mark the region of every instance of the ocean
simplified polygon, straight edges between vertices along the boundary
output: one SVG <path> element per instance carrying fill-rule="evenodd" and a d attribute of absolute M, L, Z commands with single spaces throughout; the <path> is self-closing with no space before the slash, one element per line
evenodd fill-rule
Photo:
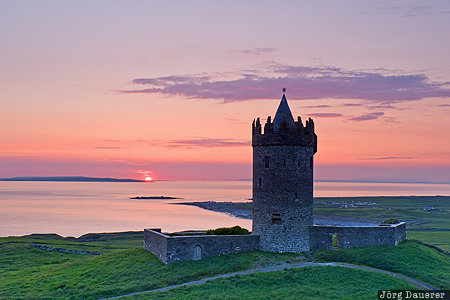
<path fill-rule="evenodd" d="M 99 232 L 136 231 L 146 228 L 162 228 L 166 233 L 185 230 L 201 230 L 238 225 L 251 230 L 251 221 L 230 216 L 192 206 L 176 205 L 171 203 L 199 201 L 221 201 L 244 202 L 251 198 L 251 182 L 247 181 L 157 181 L 155 182 L 135 182 L 129 183 L 101 182 L 0 182 L 0 236 L 21 235 L 36 233 L 55 233 L 65 236 L 79 236 L 86 233 Z M 384 183 L 332 182 L 315 182 L 315 197 L 336 196 L 371 196 L 450 195 L 450 184 Z M 136 196 L 162 196 L 179 197 L 184 199 L 165 199 L 147 200 L 129 199 Z"/>

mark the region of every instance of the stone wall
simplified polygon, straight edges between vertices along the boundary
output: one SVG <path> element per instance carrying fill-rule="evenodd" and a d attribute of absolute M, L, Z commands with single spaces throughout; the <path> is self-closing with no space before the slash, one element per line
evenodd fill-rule
<path fill-rule="evenodd" d="M 354 227 L 320 226 L 315 225 L 310 227 L 310 236 L 311 250 L 341 248 L 363 247 L 368 246 L 391 245 L 396 245 L 400 242 L 406 239 L 406 226 L 405 222 L 400 222 L 402 223 L 385 226 L 358 226 Z M 337 247 L 333 247 L 333 235 L 336 235 L 337 241 Z"/>
<path fill-rule="evenodd" d="M 151 252 L 157 257 L 164 262 L 166 260 L 167 254 L 167 238 L 169 237 L 161 233 L 161 229 L 144 229 L 144 249 L 145 249 Z"/>
<path fill-rule="evenodd" d="M 260 236 L 260 250 L 276 252 L 300 252 L 309 250 L 309 228 L 313 223 L 313 148 L 300 146 L 253 146 L 253 153 L 253 233 Z"/>
<path fill-rule="evenodd" d="M 208 257 L 231 253 L 244 252 L 258 250 L 259 242 L 259 236 L 255 235 L 225 235 L 221 236 L 215 235 L 181 236 L 170 237 L 150 229 L 144 229 L 144 248 L 155 254 L 159 259 L 165 263 L 169 263 L 181 261 L 196 260 Z"/>

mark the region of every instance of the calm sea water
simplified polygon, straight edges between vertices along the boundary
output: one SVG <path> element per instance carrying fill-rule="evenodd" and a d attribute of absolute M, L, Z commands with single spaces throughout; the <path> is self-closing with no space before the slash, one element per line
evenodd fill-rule
<path fill-rule="evenodd" d="M 49 182 L 0 182 L 0 236 L 19 235 L 34 233 L 57 233 L 64 236 L 78 236 L 91 232 L 109 232 L 133 230 L 140 230 L 144 228 L 159 227 L 168 232 L 195 229 L 201 230 L 205 229 L 238 225 L 250 229 L 252 221 L 241 219 L 191 206 L 175 205 L 170 203 L 193 201 L 231 201 L 236 202 L 247 201 L 251 196 L 251 182 L 241 181 L 161 181 L 149 183 L 109 183 Z M 450 195 L 450 184 L 414 184 L 382 183 L 316 182 L 315 187 L 315 196 L 346 196 L 411 195 Z M 180 200 L 133 200 L 128 198 L 136 196 L 162 196 L 160 195 L 185 198 Z"/>

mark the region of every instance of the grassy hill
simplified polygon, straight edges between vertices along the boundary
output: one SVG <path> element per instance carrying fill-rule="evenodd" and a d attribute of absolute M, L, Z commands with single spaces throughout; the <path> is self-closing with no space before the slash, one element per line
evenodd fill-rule
<path fill-rule="evenodd" d="M 143 233 L 131 233 L 101 234 L 90 234 L 77 239 L 71 238 L 65 239 L 59 236 L 35 235 L 26 237 L 0 238 L 0 273 L 2 274 L 0 282 L 0 298 L 24 298 L 28 299 L 45 298 L 56 298 L 60 297 L 78 299 L 94 299 L 137 291 L 156 288 L 198 279 L 217 274 L 222 274 L 247 269 L 255 265 L 269 263 L 275 263 L 280 260 L 295 261 L 306 259 L 300 254 L 278 254 L 258 252 L 242 253 L 238 255 L 228 255 L 192 262 L 184 262 L 166 265 L 161 262 L 152 254 L 142 248 Z M 62 249 L 97 251 L 105 254 L 99 255 L 87 255 L 63 252 L 56 250 L 45 250 L 34 248 L 30 244 L 39 244 Z M 47 239 L 51 237 L 56 239 Z"/>
<path fill-rule="evenodd" d="M 320 250 L 313 253 L 318 261 L 334 261 L 345 262 L 370 266 L 399 273 L 404 274 L 431 284 L 442 289 L 448 289 L 450 286 L 450 255 L 443 251 L 416 241 L 405 241 L 396 246 L 383 246 L 354 248 L 330 250 Z"/>
<path fill-rule="evenodd" d="M 149 252 L 142 249 L 142 232 L 127 232 L 123 233 L 89 234 L 79 238 L 65 238 L 55 235 L 33 235 L 25 237 L 0 238 L 0 299 L 23 298 L 27 299 L 48 298 L 95 299 L 162 287 L 220 274 L 243 270 L 258 266 L 297 262 L 308 260 L 301 254 L 280 254 L 257 251 L 209 258 L 199 261 L 184 262 L 165 265 Z M 264 295 L 273 298 L 282 298 L 290 293 L 297 296 L 301 295 L 306 299 L 329 299 L 332 293 L 340 293 L 335 299 L 365 299 L 379 288 L 410 288 L 405 282 L 386 276 L 365 271 L 344 269 L 339 267 L 315 267 L 302 269 L 249 275 L 215 281 L 196 287 L 177 289 L 160 295 L 157 297 L 180 298 L 190 295 L 194 300 L 217 292 L 217 298 L 226 298 L 225 294 L 240 295 Z M 439 287 L 448 287 L 450 262 L 448 255 L 416 242 L 406 242 L 397 247 L 379 247 L 325 251 L 319 251 L 314 255 L 321 260 L 332 260 L 349 261 L 373 266 L 412 276 Z M 30 244 L 38 244 L 61 249 L 80 250 L 101 252 L 103 255 L 89 255 L 34 248 Z M 348 281 L 353 283 L 348 288 Z"/>
<path fill-rule="evenodd" d="M 125 299 L 244 299 L 321 299 L 325 300 L 334 299 L 377 299 L 377 289 L 384 289 L 396 290 L 401 289 L 414 289 L 414 287 L 401 280 L 383 275 L 361 270 L 357 270 L 339 267 L 309 267 L 300 269 L 291 269 L 268 273 L 261 273 L 211 281 L 198 286 L 184 287 L 178 288 L 164 292 L 159 292 L 128 297 Z"/>

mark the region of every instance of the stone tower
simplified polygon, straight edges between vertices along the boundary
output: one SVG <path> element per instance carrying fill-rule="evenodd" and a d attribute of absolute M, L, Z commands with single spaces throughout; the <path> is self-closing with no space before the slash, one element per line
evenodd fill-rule
<path fill-rule="evenodd" d="M 284 93 L 273 121 L 268 117 L 262 134 L 262 127 L 259 116 L 252 124 L 253 170 L 253 223 L 252 234 L 260 235 L 260 250 L 276 252 L 301 252 L 310 250 L 309 231 L 309 226 L 313 225 L 313 156 L 317 151 L 317 137 L 314 131 L 314 124 L 312 119 L 307 120 L 304 127 L 300 117 L 295 122 L 286 99 Z"/>

